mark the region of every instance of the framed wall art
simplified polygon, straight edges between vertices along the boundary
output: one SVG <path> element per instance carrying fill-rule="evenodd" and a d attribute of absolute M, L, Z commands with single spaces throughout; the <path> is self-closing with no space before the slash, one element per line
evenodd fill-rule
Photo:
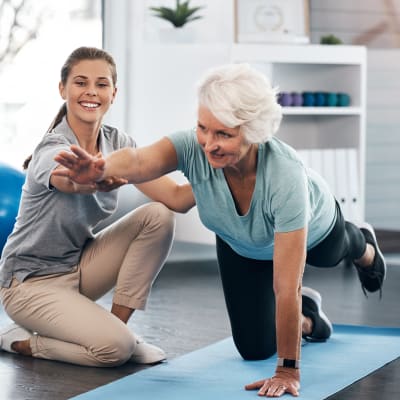
<path fill-rule="evenodd" d="M 235 40 L 239 43 L 265 43 L 306 44 L 310 42 L 309 29 L 309 0 L 234 0 L 235 12 Z"/>

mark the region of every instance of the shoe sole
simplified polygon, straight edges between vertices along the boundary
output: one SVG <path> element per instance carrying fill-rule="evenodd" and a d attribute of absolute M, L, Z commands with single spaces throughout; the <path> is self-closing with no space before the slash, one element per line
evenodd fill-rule
<path fill-rule="evenodd" d="M 332 333 L 333 329 L 333 328 L 332 324 L 322 309 L 322 299 L 320 293 L 315 290 L 311 288 L 307 287 L 302 287 L 302 295 L 309 298 L 314 301 L 317 306 L 318 314 L 323 321 L 328 325 Z"/>
<path fill-rule="evenodd" d="M 374 242 L 374 247 L 383 261 L 384 271 L 384 275 L 383 282 L 386 278 L 386 269 L 387 271 L 386 263 L 385 259 L 378 245 L 378 243 L 376 237 L 375 232 L 373 228 L 369 223 L 365 222 L 358 225 L 356 225 L 360 228 L 365 229 L 369 231 L 373 238 L 375 243 Z"/>
<path fill-rule="evenodd" d="M 145 360 L 142 358 L 138 358 L 132 357 L 130 358 L 130 362 L 143 365 L 152 365 L 161 363 L 167 360 L 167 358 L 165 355 L 163 358 L 159 358 L 151 360 Z"/>
<path fill-rule="evenodd" d="M 157 350 L 157 348 L 158 347 L 149 345 L 150 347 L 149 351 L 150 350 L 152 354 L 152 356 L 151 357 L 148 353 L 147 355 L 142 354 L 140 355 L 136 354 L 132 354 L 130 361 L 134 363 L 145 365 L 152 365 L 160 363 L 166 360 L 167 358 L 166 354 L 160 349 Z M 140 336 L 136 336 L 136 344 L 138 345 L 143 344 L 147 344 L 145 342 Z"/>

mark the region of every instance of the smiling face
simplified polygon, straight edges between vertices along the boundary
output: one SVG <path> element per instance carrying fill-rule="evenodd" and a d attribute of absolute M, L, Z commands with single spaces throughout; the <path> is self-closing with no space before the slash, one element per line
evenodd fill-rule
<path fill-rule="evenodd" d="M 249 152 L 251 145 L 245 138 L 239 127 L 231 128 L 227 127 L 217 120 L 213 114 L 205 107 L 200 105 L 198 111 L 198 122 L 196 132 L 198 142 L 206 155 L 208 161 L 213 168 L 221 168 L 236 167 L 246 156 Z"/>
<path fill-rule="evenodd" d="M 95 125 L 99 124 L 115 98 L 116 93 L 116 89 L 113 83 L 111 71 L 109 64 L 105 60 L 99 59 L 92 60 L 81 60 L 72 67 L 65 83 L 60 82 L 59 88 L 62 98 L 66 101 L 68 110 L 67 117 L 71 126 L 78 124 L 91 124 Z"/>

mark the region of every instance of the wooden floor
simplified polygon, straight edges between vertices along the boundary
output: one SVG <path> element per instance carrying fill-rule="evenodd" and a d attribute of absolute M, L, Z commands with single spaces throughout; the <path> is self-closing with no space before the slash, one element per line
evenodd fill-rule
<path fill-rule="evenodd" d="M 143 336 L 148 342 L 158 345 L 164 349 L 170 359 L 215 342 L 230 335 L 230 331 L 215 259 L 195 262 L 184 262 L 171 260 L 165 266 L 154 285 L 146 312 L 136 312 L 130 323 L 131 329 Z M 385 283 L 382 301 L 375 293 L 366 299 L 361 290 L 354 268 L 345 266 L 324 270 L 311 267 L 307 267 L 303 283 L 320 291 L 323 297 L 324 310 L 334 323 L 341 323 L 400 327 L 400 314 L 398 310 L 400 281 L 400 241 L 390 240 L 390 251 L 397 251 L 399 254 L 389 254 L 388 277 Z M 144 367 L 128 364 L 118 368 L 105 369 L 80 367 L 57 362 L 41 360 L 0 352 L 0 400 L 63 400 L 136 372 Z M 329 398 L 331 400 L 391 400 L 400 398 L 400 358 Z M 111 293 L 99 302 L 109 309 L 111 302 Z M 8 318 L 0 308 L 0 326 L 9 322 Z"/>

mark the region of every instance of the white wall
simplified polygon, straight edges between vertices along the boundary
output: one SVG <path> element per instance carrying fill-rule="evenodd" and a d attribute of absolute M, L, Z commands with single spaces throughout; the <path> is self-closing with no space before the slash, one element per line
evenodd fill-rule
<path fill-rule="evenodd" d="M 398 154 L 400 150 L 400 137 L 398 130 L 400 121 L 399 108 L 399 90 L 400 82 L 398 76 L 400 65 L 400 0 L 383 1 L 377 0 L 311 0 L 311 40 L 317 43 L 322 35 L 333 33 L 348 44 L 362 44 L 368 46 L 367 99 L 366 180 L 366 217 L 375 227 L 400 231 L 400 158 Z"/>
<path fill-rule="evenodd" d="M 399 26 L 400 0 L 329 0 L 310 0 L 311 9 L 310 18 L 312 42 L 318 43 L 321 36 L 333 33 L 342 39 L 345 44 L 361 44 L 366 45 L 370 48 L 379 48 L 398 47 L 400 44 L 400 35 Z"/>
<path fill-rule="evenodd" d="M 366 156 L 367 160 L 366 193 L 366 213 L 370 222 L 375 226 L 400 231 L 400 136 L 399 132 L 400 122 L 400 100 L 399 96 L 400 90 L 400 81 L 399 77 L 400 65 L 400 49 L 371 49 L 368 53 L 368 115 Z"/>

